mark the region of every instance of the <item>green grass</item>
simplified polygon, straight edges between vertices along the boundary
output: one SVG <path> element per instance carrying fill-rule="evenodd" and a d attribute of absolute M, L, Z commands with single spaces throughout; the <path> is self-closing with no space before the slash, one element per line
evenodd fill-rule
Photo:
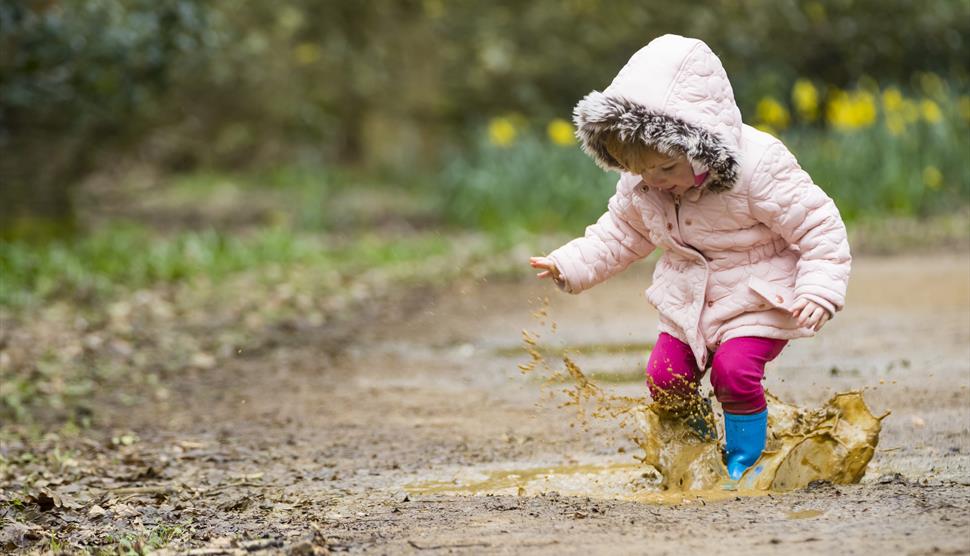
<path fill-rule="evenodd" d="M 100 547 L 91 553 L 102 555 L 116 554 L 136 556 L 150 553 L 155 550 L 164 548 L 172 542 L 185 534 L 185 530 L 179 525 L 162 524 L 154 527 L 145 534 L 135 534 L 129 533 L 119 537 L 113 536 L 105 537 L 111 546 Z"/>
<path fill-rule="evenodd" d="M 81 301 L 102 299 L 119 289 L 136 289 L 162 283 L 174 283 L 202 277 L 218 280 L 237 272 L 273 265 L 307 265 L 351 272 L 361 271 L 372 266 L 396 264 L 445 253 L 450 246 L 442 236 L 428 234 L 388 239 L 365 234 L 350 240 L 338 240 L 321 235 L 301 234 L 282 227 L 265 227 L 243 233 L 231 233 L 212 230 L 179 232 L 173 235 L 161 235 L 145 228 L 131 225 L 114 225 L 72 240 L 56 241 L 41 245 L 22 241 L 0 242 L 0 266 L 3 270 L 3 280 L 0 286 L 0 306 L 22 307 L 34 302 L 60 298 L 70 298 Z"/>
<path fill-rule="evenodd" d="M 88 427 L 99 411 L 97 399 L 128 405 L 145 397 L 166 395 L 165 380 L 188 368 L 212 368 L 246 351 L 275 343 L 281 327 L 318 328 L 331 318 L 354 318 L 354 303 L 402 285 L 447 280 L 494 249 L 493 244 L 452 239 L 436 233 L 384 234 L 362 233 L 346 236 L 301 232 L 282 227 L 262 227 L 240 232 L 205 230 L 166 234 L 133 225 L 113 225 L 75 239 L 42 244 L 19 241 L 0 243 L 0 265 L 3 269 L 0 316 L 14 332 L 0 377 L 0 421 L 15 423 L 73 422 Z"/>
<path fill-rule="evenodd" d="M 532 135 L 527 135 L 508 148 L 495 147 L 483 141 L 468 155 L 455 157 L 438 178 L 437 189 L 440 215 L 444 221 L 454 226 L 474 228 L 494 233 L 513 229 L 544 232 L 568 230 L 572 231 L 593 221 L 602 213 L 614 188 L 617 177 L 602 171 L 578 148 L 553 145 Z"/>
<path fill-rule="evenodd" d="M 796 130 L 781 137 L 798 158 L 801 165 L 836 202 L 846 222 L 885 217 L 922 217 L 944 213 L 970 205 L 970 166 L 967 162 L 967 154 L 970 149 L 970 130 L 951 109 L 945 113 L 945 122 L 938 124 L 919 123 L 900 136 L 894 136 L 881 125 L 849 133 L 826 133 L 819 130 Z M 941 176 L 939 184 L 927 183 L 925 173 L 937 170 Z"/>

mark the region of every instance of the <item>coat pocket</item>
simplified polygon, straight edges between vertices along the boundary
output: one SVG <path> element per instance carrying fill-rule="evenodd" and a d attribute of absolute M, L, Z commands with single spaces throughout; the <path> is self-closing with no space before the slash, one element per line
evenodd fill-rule
<path fill-rule="evenodd" d="M 672 281 L 665 276 L 667 275 L 662 275 L 656 278 L 645 291 L 645 295 L 649 303 L 659 310 L 664 306 L 669 306 L 672 300 L 676 300 L 680 291 L 680 284 L 676 281 Z"/>
<path fill-rule="evenodd" d="M 775 308 L 784 310 L 789 313 L 794 303 L 794 290 L 790 288 L 773 283 L 757 277 L 750 277 L 748 283 L 749 288 L 755 292 L 769 304 Z"/>

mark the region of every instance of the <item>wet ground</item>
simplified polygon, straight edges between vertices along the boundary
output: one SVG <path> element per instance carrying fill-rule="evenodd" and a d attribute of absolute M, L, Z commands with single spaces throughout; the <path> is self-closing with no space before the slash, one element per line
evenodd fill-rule
<path fill-rule="evenodd" d="M 642 296 L 652 268 L 645 263 L 579 297 L 557 293 L 549 282 L 464 282 L 432 295 L 418 294 L 362 329 L 336 359 L 309 342 L 295 349 L 245 356 L 176 385 L 169 400 L 115 413 L 118 429 L 135 432 L 132 440 L 119 439 L 117 454 L 100 463 L 113 474 L 70 487 L 77 522 L 73 543 L 94 543 L 107 527 L 172 525 L 171 547 L 197 547 L 246 553 L 264 549 L 295 552 L 440 553 L 530 553 L 677 554 L 707 551 L 720 554 L 807 553 L 961 554 L 970 552 L 970 260 L 966 256 L 857 258 L 846 308 L 815 339 L 794 341 L 768 369 L 767 387 L 782 399 L 804 406 L 818 406 L 836 392 L 861 389 L 875 415 L 889 411 L 875 455 L 860 485 L 815 484 L 791 493 L 687 501 L 671 504 L 631 500 L 652 480 L 635 465 L 638 450 L 611 421 L 593 419 L 581 426 L 573 408 L 560 408 L 559 386 L 542 388 L 536 377 L 522 374 L 516 366 L 529 359 L 520 348 L 522 329 L 542 331 L 546 345 L 576 348 L 576 362 L 603 387 L 619 395 L 642 396 L 645 346 L 655 338 L 656 314 Z M 549 318 L 557 323 L 555 334 L 532 316 L 544 295 L 550 297 Z M 72 470 L 90 461 L 81 453 Z"/>

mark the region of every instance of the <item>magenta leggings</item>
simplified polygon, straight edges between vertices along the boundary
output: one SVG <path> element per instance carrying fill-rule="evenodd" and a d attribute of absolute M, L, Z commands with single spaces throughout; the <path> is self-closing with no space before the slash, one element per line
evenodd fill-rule
<path fill-rule="evenodd" d="M 758 413 L 767 407 L 762 381 L 766 363 L 776 358 L 788 341 L 758 337 L 738 337 L 723 342 L 714 353 L 711 365 L 711 382 L 716 396 L 725 412 L 737 414 L 747 414 Z M 695 391 L 703 374 L 698 368 L 694 355 L 688 345 L 666 333 L 661 333 L 651 354 L 646 368 L 647 382 L 654 399 L 663 394 L 690 395 Z"/>

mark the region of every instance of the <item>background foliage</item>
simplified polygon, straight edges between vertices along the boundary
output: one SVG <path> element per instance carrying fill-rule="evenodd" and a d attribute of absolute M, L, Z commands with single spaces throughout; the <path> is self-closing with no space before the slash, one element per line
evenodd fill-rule
<path fill-rule="evenodd" d="M 950 107 L 945 137 L 909 136 L 923 153 L 957 141 L 950 149 L 966 149 L 965 120 L 952 120 L 967 92 L 966 44 L 970 37 L 970 2 L 963 0 L 912 2 L 905 0 L 735 0 L 705 4 L 608 0 L 453 2 L 438 0 L 323 1 L 197 0 L 20 0 L 0 5 L 0 208 L 7 229 L 42 215 L 56 227 L 72 223 L 75 186 L 92 174 L 133 160 L 168 174 L 204 170 L 243 173 L 289 165 L 327 169 L 350 166 L 381 173 L 397 186 L 442 187 L 452 197 L 441 206 L 455 208 L 445 219 L 468 223 L 474 202 L 489 204 L 473 223 L 495 220 L 503 202 L 481 197 L 493 168 L 520 188 L 531 171 L 533 187 L 550 187 L 565 179 L 562 189 L 540 203 L 552 211 L 573 214 L 581 179 L 602 183 L 588 169 L 560 171 L 563 155 L 554 153 L 542 168 L 507 169 L 505 157 L 478 151 L 492 118 L 512 115 L 519 137 L 529 125 L 541 136 L 548 122 L 569 117 L 573 103 L 588 91 L 605 86 L 627 58 L 650 39 L 667 31 L 703 38 L 718 52 L 730 74 L 746 121 L 759 120 L 779 133 L 795 123 L 794 141 L 811 160 L 819 157 L 805 137 L 840 129 L 824 112 L 832 102 L 853 106 L 840 92 L 891 85 L 920 102 L 926 74 L 935 76 Z M 801 118 L 790 92 L 797 81 L 815 86 L 821 118 Z M 966 171 L 936 162 L 946 188 L 966 197 Z M 927 163 L 893 176 L 893 192 L 917 186 Z M 850 149 L 853 182 L 866 165 L 881 175 L 885 165 Z M 523 152 L 508 153 L 511 159 L 531 164 L 548 156 L 527 142 Z M 919 212 L 931 206 L 896 198 L 876 204 Z M 462 171 L 470 175 L 469 198 L 462 201 Z M 538 217 L 545 227 L 564 221 L 549 214 Z M 856 138 L 851 143 L 866 152 L 871 139 Z M 832 173 L 832 184 L 845 179 Z"/>

